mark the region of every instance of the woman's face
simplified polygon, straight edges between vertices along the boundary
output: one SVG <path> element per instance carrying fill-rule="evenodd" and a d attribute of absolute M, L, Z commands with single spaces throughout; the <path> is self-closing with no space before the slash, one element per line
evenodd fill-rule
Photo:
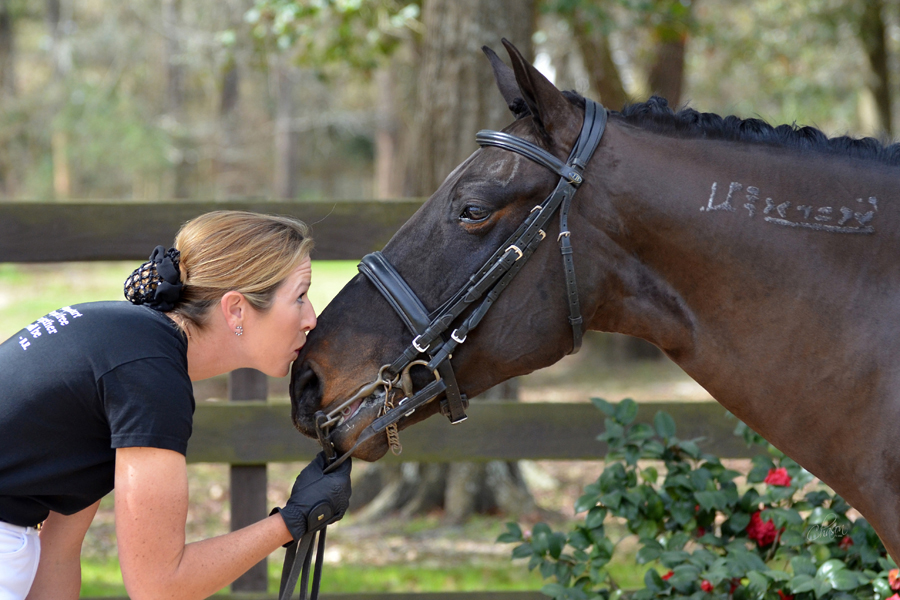
<path fill-rule="evenodd" d="M 291 364 L 297 357 L 306 340 L 306 334 L 316 326 L 316 315 L 307 295 L 311 282 L 311 262 L 308 257 L 294 270 L 276 290 L 273 302 L 269 310 L 261 312 L 251 308 L 243 326 L 243 341 L 247 346 L 253 367 L 271 376 L 282 377 L 287 376 Z"/>

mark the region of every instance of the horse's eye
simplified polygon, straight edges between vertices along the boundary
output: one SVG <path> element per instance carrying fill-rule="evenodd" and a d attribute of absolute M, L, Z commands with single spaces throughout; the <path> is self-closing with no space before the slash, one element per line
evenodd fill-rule
<path fill-rule="evenodd" d="M 479 223 L 484 221 L 491 215 L 491 211 L 481 206 L 475 205 L 466 205 L 460 215 L 459 219 L 465 223 Z"/>

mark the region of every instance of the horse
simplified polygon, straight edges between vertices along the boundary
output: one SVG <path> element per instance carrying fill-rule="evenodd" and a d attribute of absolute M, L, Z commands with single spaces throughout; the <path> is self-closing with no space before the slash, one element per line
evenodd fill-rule
<path fill-rule="evenodd" d="M 510 378 L 553 364 L 577 347 L 579 317 L 587 329 L 636 336 L 656 345 L 728 410 L 842 496 L 870 522 L 895 560 L 900 559 L 900 446 L 894 438 L 900 428 L 900 293 L 900 270 L 889 267 L 900 248 L 900 212 L 895 210 L 900 182 L 900 148 L 869 139 L 829 138 L 817 129 L 682 110 L 676 113 L 656 97 L 616 112 L 600 109 L 607 122 L 571 203 L 567 231 L 548 220 L 529 259 L 477 327 L 453 344 L 450 361 L 463 400 Z M 492 257 L 520 252 L 502 248 L 558 184 L 559 172 L 511 147 L 487 143 L 456 168 L 382 250 L 383 257 L 433 315 L 473 284 L 473 274 Z M 291 386 L 292 418 L 299 431 L 314 436 L 317 412 L 338 406 L 344 410 L 329 439 L 337 451 L 372 461 L 388 450 L 388 436 L 360 436 L 382 417 L 384 402 L 394 396 L 399 375 L 374 386 L 372 376 L 402 353 L 428 357 L 440 341 L 409 345 L 409 324 L 375 279 L 362 273 L 349 282 L 322 313 L 294 367 Z M 499 88 L 516 119 L 501 132 L 564 162 L 581 134 L 590 100 L 558 89 L 504 39 L 512 68 L 487 49 Z M 393 420 L 394 433 L 448 408 L 433 400 Z M 419 365 L 403 382 L 406 396 L 435 376 Z M 575 271 L 571 277 L 559 262 L 559 247 L 569 243 Z M 573 316 L 567 281 L 576 282 L 580 316 Z"/>

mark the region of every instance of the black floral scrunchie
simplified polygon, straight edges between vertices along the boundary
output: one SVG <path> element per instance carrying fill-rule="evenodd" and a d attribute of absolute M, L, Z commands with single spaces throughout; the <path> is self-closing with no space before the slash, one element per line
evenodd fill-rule
<path fill-rule="evenodd" d="M 155 248 L 148 261 L 144 263 L 129 276 L 124 285 L 125 298 L 136 305 L 146 305 L 161 312 L 172 311 L 182 296 L 183 285 L 180 281 L 179 267 L 180 259 L 180 252 L 173 248 L 168 250 L 160 245 Z"/>

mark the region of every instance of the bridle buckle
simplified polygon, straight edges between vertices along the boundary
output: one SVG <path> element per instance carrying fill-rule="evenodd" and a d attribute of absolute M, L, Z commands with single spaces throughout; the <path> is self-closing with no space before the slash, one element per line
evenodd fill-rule
<path fill-rule="evenodd" d="M 506 248 L 504 252 L 508 252 L 509 250 L 513 250 L 517 255 L 516 261 L 517 261 L 523 257 L 523 253 L 521 249 L 520 249 L 515 245 L 510 245 L 510 246 Z"/>
<path fill-rule="evenodd" d="M 412 345 L 418 352 L 423 353 L 427 352 L 428 347 L 420 347 L 418 343 L 419 339 L 423 336 L 420 334 L 413 339 L 412 344 Z"/>

